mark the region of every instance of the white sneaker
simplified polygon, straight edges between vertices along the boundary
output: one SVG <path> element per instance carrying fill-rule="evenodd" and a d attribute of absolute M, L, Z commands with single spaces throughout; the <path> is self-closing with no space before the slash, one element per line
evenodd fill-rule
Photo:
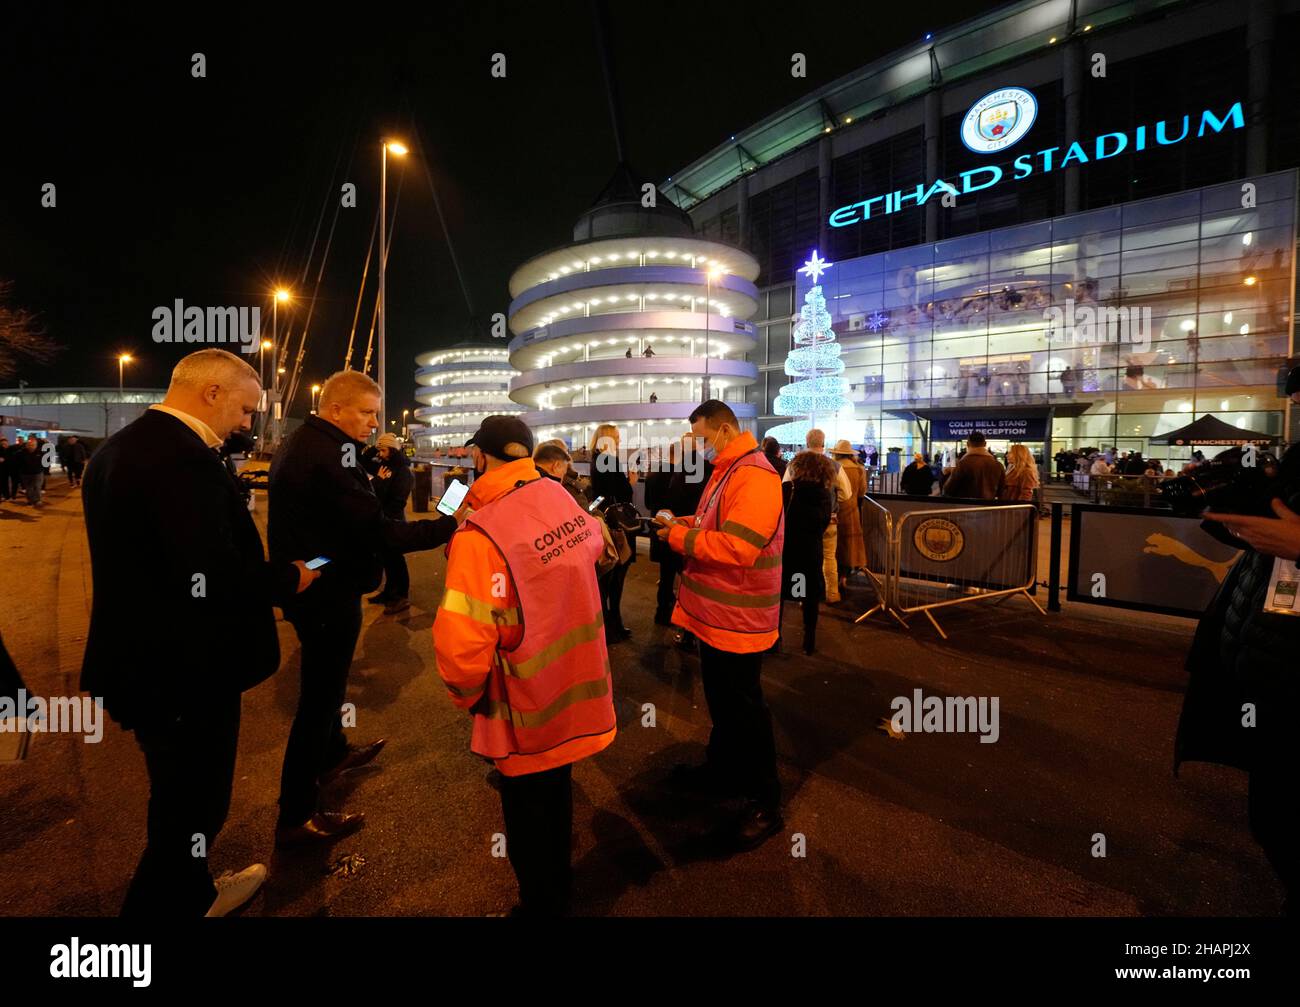
<path fill-rule="evenodd" d="M 267 866 L 260 864 L 255 864 L 236 874 L 228 871 L 214 881 L 218 894 L 205 917 L 224 917 L 250 900 L 258 891 L 268 876 Z"/>

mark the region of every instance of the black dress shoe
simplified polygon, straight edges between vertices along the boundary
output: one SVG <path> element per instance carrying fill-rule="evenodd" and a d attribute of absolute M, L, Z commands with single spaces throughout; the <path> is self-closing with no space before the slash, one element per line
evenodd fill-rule
<path fill-rule="evenodd" d="M 320 776 L 319 781 L 322 786 L 333 782 L 344 772 L 367 764 L 372 761 L 386 745 L 386 739 L 379 739 L 367 745 L 350 748 L 346 755 L 334 766 Z"/>
<path fill-rule="evenodd" d="M 778 808 L 765 808 L 756 804 L 751 804 L 746 809 L 743 815 L 735 825 L 730 844 L 736 851 L 748 851 L 756 848 L 784 827 L 784 822 Z"/>
<path fill-rule="evenodd" d="M 609 624 L 607 623 L 605 627 L 605 635 L 607 644 L 619 643 L 624 641 L 630 639 L 632 635 L 631 631 L 624 626 L 617 624 Z"/>
<path fill-rule="evenodd" d="M 289 827 L 277 826 L 275 844 L 278 849 L 313 843 L 331 843 L 355 832 L 364 824 L 365 818 L 364 813 L 317 812 L 301 825 Z"/>

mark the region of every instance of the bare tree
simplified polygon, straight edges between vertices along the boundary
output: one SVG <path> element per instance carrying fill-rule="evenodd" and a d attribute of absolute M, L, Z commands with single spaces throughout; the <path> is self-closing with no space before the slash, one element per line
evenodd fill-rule
<path fill-rule="evenodd" d="M 13 284 L 8 280 L 0 280 L 0 380 L 7 380 L 15 374 L 21 361 L 44 365 L 52 362 L 63 347 L 49 338 L 35 315 L 24 308 L 12 305 L 11 300 Z"/>

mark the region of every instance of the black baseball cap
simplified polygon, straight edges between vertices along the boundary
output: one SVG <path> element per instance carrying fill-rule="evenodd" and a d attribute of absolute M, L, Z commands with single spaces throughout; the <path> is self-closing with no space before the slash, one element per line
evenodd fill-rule
<path fill-rule="evenodd" d="M 493 415 L 485 418 L 476 433 L 464 443 L 466 447 L 476 446 L 485 453 L 505 461 L 514 461 L 524 457 L 531 457 L 534 449 L 533 435 L 529 427 L 515 415 Z M 505 448 L 509 443 L 518 443 L 527 449 L 527 456 L 511 456 L 506 453 Z"/>
<path fill-rule="evenodd" d="M 1285 386 L 1285 393 L 1288 397 L 1300 390 L 1300 366 L 1296 366 L 1290 371 Z"/>

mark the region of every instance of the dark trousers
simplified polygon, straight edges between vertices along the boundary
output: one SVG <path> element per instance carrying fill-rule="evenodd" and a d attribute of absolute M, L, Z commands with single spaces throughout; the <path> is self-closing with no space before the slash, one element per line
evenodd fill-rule
<path fill-rule="evenodd" d="M 708 762 L 721 778 L 731 781 L 744 796 L 770 810 L 776 810 L 780 803 L 780 786 L 777 773 L 774 737 L 770 712 L 764 700 L 761 685 L 761 653 L 739 654 L 714 649 L 700 639 L 701 675 L 708 707 L 713 724 L 707 750 Z"/>
<path fill-rule="evenodd" d="M 300 825 L 318 811 L 319 776 L 342 760 L 348 751 L 339 713 L 345 698 L 348 675 L 361 624 L 360 596 L 350 596 L 317 604 L 308 609 L 286 610 L 286 616 L 295 628 L 301 644 L 300 698 L 285 753 L 281 783 L 279 825 L 289 827 Z"/>
<path fill-rule="evenodd" d="M 568 912 L 571 890 L 572 795 L 571 763 L 550 770 L 518 776 L 502 775 L 500 791 L 506 835 L 508 857 L 518 879 L 521 911 L 529 915 L 562 915 Z"/>
<path fill-rule="evenodd" d="M 1297 856 L 1300 849 L 1300 830 L 1294 810 L 1295 777 L 1284 760 L 1267 759 L 1249 773 L 1248 802 L 1248 815 L 1251 831 L 1282 883 L 1290 912 L 1296 908 L 1291 901 L 1296 892 L 1297 876 Z"/>
<path fill-rule="evenodd" d="M 815 637 L 820 605 L 820 601 L 810 596 L 799 600 L 802 616 L 804 635 L 804 644 L 810 646 L 815 646 Z M 783 625 L 785 599 L 781 600 L 781 620 Z"/>
<path fill-rule="evenodd" d="M 683 569 L 683 557 L 675 552 L 660 561 L 660 577 L 657 591 L 656 614 L 669 618 L 675 606 L 675 578 Z"/>
<path fill-rule="evenodd" d="M 621 614 L 621 600 L 627 574 L 631 562 L 617 566 L 609 571 L 599 582 L 605 625 L 609 627 L 618 628 L 624 626 Z"/>
<path fill-rule="evenodd" d="M 147 846 L 135 872 L 122 909 L 122 916 L 202 917 L 217 896 L 207 857 L 228 813 L 235 767 L 240 718 L 240 695 L 236 693 L 205 698 L 203 708 L 184 713 L 175 723 L 136 726 L 135 737 L 144 754 L 150 783 L 147 826 Z M 196 834 L 202 835 L 207 848 L 196 851 Z"/>
<path fill-rule="evenodd" d="M 410 584 L 409 571 L 404 554 L 397 552 L 385 552 L 384 557 L 384 565 L 385 575 L 383 595 L 390 600 L 405 598 L 409 596 Z"/>
<path fill-rule="evenodd" d="M 64 466 L 70 485 L 78 485 L 81 481 L 84 469 L 85 462 L 72 462 Z"/>
<path fill-rule="evenodd" d="M 20 477 L 23 489 L 29 504 L 34 505 L 41 503 L 45 482 L 45 476 L 42 472 L 35 474 L 25 474 Z"/>

